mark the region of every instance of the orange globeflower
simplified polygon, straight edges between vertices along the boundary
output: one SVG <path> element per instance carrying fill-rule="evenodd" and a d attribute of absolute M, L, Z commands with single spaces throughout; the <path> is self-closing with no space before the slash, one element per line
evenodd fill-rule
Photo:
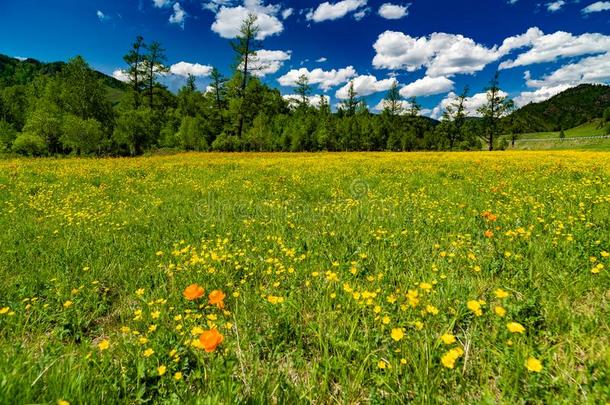
<path fill-rule="evenodd" d="M 203 332 L 199 338 L 199 342 L 206 352 L 212 352 L 216 349 L 219 344 L 223 342 L 224 336 L 215 329 L 211 329 Z"/>
<path fill-rule="evenodd" d="M 183 293 L 184 297 L 188 300 L 195 300 L 203 296 L 204 295 L 204 291 L 203 287 L 202 287 L 197 284 L 192 284 L 185 288 L 185 289 Z"/>
<path fill-rule="evenodd" d="M 484 235 L 485 237 L 489 238 L 493 237 L 494 233 L 490 230 L 486 230 L 488 231 L 485 231 Z"/>
<path fill-rule="evenodd" d="M 222 291 L 218 290 L 213 290 L 209 295 L 209 304 L 214 305 L 221 309 L 224 308 L 224 303 L 223 301 L 226 296 Z"/>

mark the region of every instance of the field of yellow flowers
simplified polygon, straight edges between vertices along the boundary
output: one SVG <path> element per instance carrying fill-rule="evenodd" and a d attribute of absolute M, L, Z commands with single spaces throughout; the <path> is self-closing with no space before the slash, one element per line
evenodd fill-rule
<path fill-rule="evenodd" d="M 469 153 L 223 154 L 185 154 L 124 159 L 0 159 L 0 404 L 43 403 L 358 403 L 456 403 L 608 403 L 610 392 L 610 154 L 590 152 Z"/>

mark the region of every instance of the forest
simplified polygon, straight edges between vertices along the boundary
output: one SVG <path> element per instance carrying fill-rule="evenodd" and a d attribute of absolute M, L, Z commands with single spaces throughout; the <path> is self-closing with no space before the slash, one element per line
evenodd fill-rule
<path fill-rule="evenodd" d="M 165 50 L 159 42 L 147 42 L 139 35 L 124 57 L 127 83 L 112 83 L 110 78 L 94 71 L 80 55 L 62 65 L 50 64 L 37 71 L 7 68 L 7 60 L 0 79 L 0 151 L 32 156 L 65 155 L 135 156 L 153 150 L 240 151 L 383 151 L 504 149 L 535 122 L 542 128 L 557 127 L 557 123 L 539 122 L 528 114 L 516 110 L 513 102 L 500 89 L 499 72 L 494 75 L 486 89 L 488 102 L 478 110 L 480 117 L 468 117 L 465 105 L 469 92 L 467 86 L 445 110 L 440 122 L 420 115 L 421 108 L 416 99 L 403 100 L 396 85 L 386 93 L 381 113 L 372 113 L 350 83 L 348 97 L 334 110 L 325 96 L 313 96 L 307 76 L 301 76 L 293 92 L 298 96 L 287 99 L 276 89 L 269 87 L 256 76 L 256 70 L 261 68 L 255 52 L 263 47 L 261 41 L 256 40 L 258 29 L 256 16 L 250 15 L 242 24 L 239 36 L 229 44 L 236 55 L 233 74 L 225 78 L 216 67 L 211 73 L 209 86 L 201 92 L 192 75 L 175 95 L 158 80 L 167 73 Z M 569 123 L 582 122 L 582 114 L 577 114 Z M 609 86 L 593 86 L 607 95 Z M 592 115 L 601 117 L 603 110 L 598 108 Z M 605 111 L 605 118 L 610 121 L 610 111 Z"/>

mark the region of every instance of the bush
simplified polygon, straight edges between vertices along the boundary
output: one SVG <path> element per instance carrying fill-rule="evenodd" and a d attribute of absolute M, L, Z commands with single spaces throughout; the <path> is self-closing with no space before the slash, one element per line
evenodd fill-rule
<path fill-rule="evenodd" d="M 223 151 L 230 152 L 237 151 L 241 150 L 241 144 L 240 139 L 235 136 L 231 136 L 224 133 L 215 139 L 211 146 L 214 151 Z"/>
<path fill-rule="evenodd" d="M 201 117 L 195 117 L 185 116 L 182 120 L 179 131 L 176 136 L 180 147 L 186 150 L 193 150 L 202 151 L 208 149 L 208 145 L 204 135 L 206 131 L 206 123 Z"/>
<path fill-rule="evenodd" d="M 131 155 L 138 155 L 148 148 L 153 145 L 156 139 L 157 129 L 155 124 L 154 113 L 150 108 L 141 108 L 136 110 L 129 110 L 122 113 L 118 119 L 116 125 L 113 135 L 113 139 L 117 143 L 119 147 L 126 148 Z"/>
<path fill-rule="evenodd" d="M 10 123 L 2 120 L 0 122 L 0 151 L 9 150 L 13 142 L 17 136 L 17 132 Z"/>
<path fill-rule="evenodd" d="M 101 151 L 104 141 L 104 134 L 101 128 L 101 123 L 94 119 L 89 119 L 85 120 L 74 115 L 65 115 L 63 122 L 63 133 L 59 139 L 63 147 L 72 150 L 79 154 L 83 153 L 88 154 Z"/>
<path fill-rule="evenodd" d="M 13 152 L 23 155 L 28 156 L 41 156 L 47 153 L 47 146 L 44 139 L 37 135 L 29 133 L 22 133 L 16 137 L 12 145 Z"/>

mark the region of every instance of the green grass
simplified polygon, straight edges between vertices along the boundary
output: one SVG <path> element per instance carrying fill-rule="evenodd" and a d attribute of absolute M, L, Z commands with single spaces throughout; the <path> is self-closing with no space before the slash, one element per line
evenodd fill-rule
<path fill-rule="evenodd" d="M 0 403 L 174 403 L 335 403 L 437 403 L 604 403 L 610 401 L 610 154 L 590 152 L 480 152 L 474 153 L 232 154 L 184 154 L 128 159 L 0 159 Z M 225 340 L 209 353 L 192 343 L 209 328 L 217 328 Z M 205 296 L 191 302 L 182 297 L 185 286 L 195 283 L 205 288 Z M 216 289 L 225 293 L 224 310 L 207 302 L 207 294 Z M 524 364 L 529 357 L 542 361 L 541 372 L 529 371 Z M 513 333 L 506 329 L 509 322 L 522 324 L 524 333 Z M 456 342 L 445 345 L 439 337 L 454 334 Z M 480 315 L 471 301 L 483 301 Z M 453 365 L 446 353 L 456 353 Z M 498 288 L 509 294 L 498 298 Z"/>

